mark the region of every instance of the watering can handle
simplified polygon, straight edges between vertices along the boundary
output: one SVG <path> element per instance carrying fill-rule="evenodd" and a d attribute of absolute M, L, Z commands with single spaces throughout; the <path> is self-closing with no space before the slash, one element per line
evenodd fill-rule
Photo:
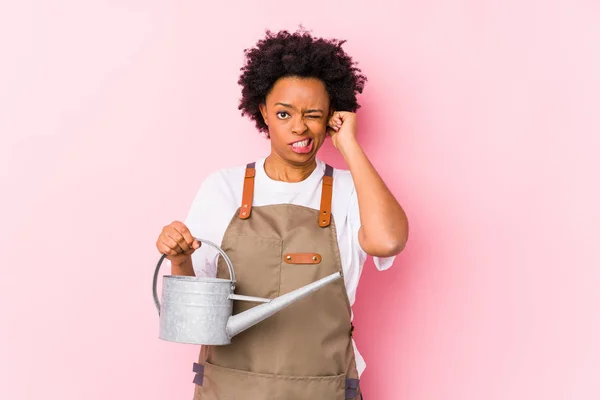
<path fill-rule="evenodd" d="M 232 282 L 232 289 L 236 288 L 235 287 L 235 274 L 232 263 L 230 259 L 227 255 L 219 246 L 212 242 L 207 240 L 197 238 L 193 238 L 203 244 L 206 244 L 212 247 L 219 252 L 225 261 L 228 267 L 230 278 Z M 160 315 L 160 309 L 161 307 L 157 291 L 157 284 L 159 272 L 162 263 L 166 257 L 166 254 L 162 254 L 156 266 L 153 279 L 153 295 L 155 304 Z"/>

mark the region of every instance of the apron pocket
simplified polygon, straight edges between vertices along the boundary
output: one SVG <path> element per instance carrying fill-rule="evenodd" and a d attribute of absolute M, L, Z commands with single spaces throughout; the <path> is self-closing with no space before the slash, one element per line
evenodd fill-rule
<path fill-rule="evenodd" d="M 217 366 L 206 362 L 202 386 L 196 386 L 196 393 L 195 400 L 239 400 L 243 399 L 252 400 L 345 400 L 345 390 L 346 374 L 331 376 L 288 376 L 256 373 Z"/>
<path fill-rule="evenodd" d="M 249 296 L 268 298 L 274 298 L 279 296 L 280 276 L 281 272 L 282 240 L 278 238 L 274 238 L 244 235 L 238 235 L 235 240 L 235 245 L 226 251 L 234 264 L 237 282 L 236 287 L 236 293 Z M 234 310 L 239 305 L 243 304 L 247 307 L 242 307 L 244 310 L 252 307 L 257 303 L 252 303 L 237 301 L 234 304 Z"/>

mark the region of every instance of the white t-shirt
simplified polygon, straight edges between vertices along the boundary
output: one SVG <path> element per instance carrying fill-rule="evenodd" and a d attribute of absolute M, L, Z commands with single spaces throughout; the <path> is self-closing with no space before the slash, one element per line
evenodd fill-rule
<path fill-rule="evenodd" d="M 196 196 L 184 223 L 195 237 L 208 240 L 220 245 L 231 219 L 241 204 L 245 166 L 236 168 L 224 169 L 215 172 L 208 176 L 202 184 Z M 360 226 L 360 218 L 357 197 L 350 171 L 334 169 L 333 182 L 332 214 L 336 225 L 337 237 L 346 288 L 351 306 L 354 302 L 356 293 L 363 266 L 367 256 L 360 246 L 358 239 L 358 233 Z M 256 161 L 255 185 L 253 203 L 254 207 L 276 204 L 293 204 L 320 210 L 322 179 L 325 169 L 325 163 L 317 159 L 317 167 L 309 177 L 302 182 L 292 183 L 272 180 L 264 171 L 264 157 Z M 196 276 L 215 277 L 217 269 L 218 252 L 209 246 L 202 246 L 193 254 L 192 259 Z M 388 269 L 393 263 L 395 257 L 383 258 L 374 257 L 374 262 L 379 271 Z M 359 376 L 364 371 L 366 364 L 353 342 Z"/>

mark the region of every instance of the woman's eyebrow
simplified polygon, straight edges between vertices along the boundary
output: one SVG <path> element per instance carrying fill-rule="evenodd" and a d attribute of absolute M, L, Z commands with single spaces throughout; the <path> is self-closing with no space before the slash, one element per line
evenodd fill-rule
<path fill-rule="evenodd" d="M 276 105 L 280 105 L 287 108 L 295 109 L 296 108 L 292 106 L 292 105 L 284 103 L 278 102 L 274 104 Z"/>
<path fill-rule="evenodd" d="M 289 104 L 285 103 L 278 102 L 274 104 L 276 105 L 280 105 L 284 107 L 296 110 L 296 108 Z M 303 112 L 305 113 L 311 113 L 318 112 L 322 113 L 324 112 L 320 109 L 308 109 Z"/>

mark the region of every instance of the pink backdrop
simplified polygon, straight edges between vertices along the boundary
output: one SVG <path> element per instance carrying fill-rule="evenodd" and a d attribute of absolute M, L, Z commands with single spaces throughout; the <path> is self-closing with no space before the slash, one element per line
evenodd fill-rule
<path fill-rule="evenodd" d="M 368 262 L 356 301 L 357 341 L 368 363 L 363 382 L 367 400 L 600 399 L 599 225 L 600 67 L 600 6 L 591 0 L 507 1 L 305 1 L 301 3 L 254 1 L 203 2 L 197 1 L 24 1 L 3 2 L 0 9 L 1 242 L 4 268 L 0 280 L 0 398 L 8 400 L 51 399 L 186 399 L 191 397 L 191 365 L 198 349 L 157 340 L 157 317 L 150 294 L 152 271 L 158 255 L 153 245 L 162 225 L 184 217 L 201 180 L 215 168 L 238 165 L 268 152 L 268 144 L 237 111 L 237 78 L 244 48 L 253 45 L 266 29 L 294 29 L 300 22 L 318 35 L 348 38 L 347 46 L 370 79 L 362 99 L 360 141 L 408 212 L 412 229 L 409 245 L 391 270 L 379 274 Z M 321 156 L 340 168 L 344 162 L 329 145 Z"/>

